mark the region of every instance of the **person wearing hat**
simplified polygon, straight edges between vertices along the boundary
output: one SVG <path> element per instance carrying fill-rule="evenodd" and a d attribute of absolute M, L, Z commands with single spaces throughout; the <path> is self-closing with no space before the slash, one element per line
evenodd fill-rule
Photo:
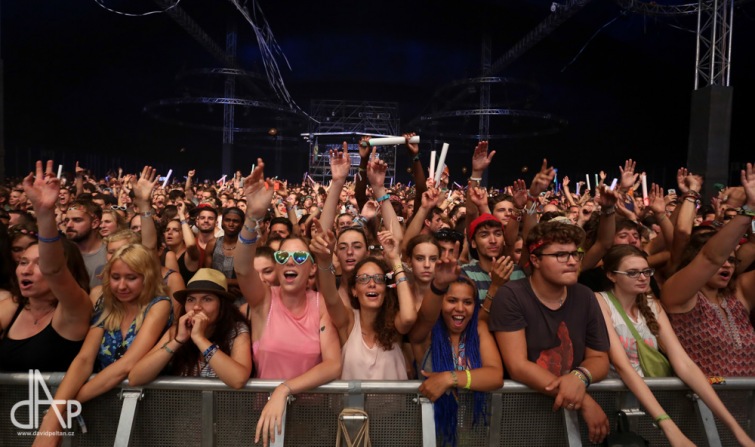
<path fill-rule="evenodd" d="M 208 377 L 218 377 L 229 387 L 240 389 L 245 385 L 251 374 L 252 366 L 250 331 L 245 319 L 234 304 L 235 296 L 228 292 L 227 281 L 221 272 L 208 268 L 201 268 L 190 280 L 185 290 L 175 292 L 173 296 L 182 305 L 178 323 L 168 330 L 153 349 L 135 365 L 128 377 L 130 385 L 135 386 L 143 385 L 153 380 L 164 370 L 170 375 Z"/>
<path fill-rule="evenodd" d="M 483 306 L 484 311 L 489 309 L 489 303 L 484 302 L 491 300 L 498 288 L 510 279 L 518 279 L 525 276 L 519 269 L 516 276 L 512 277 L 515 267 L 509 256 L 503 256 L 504 246 L 503 224 L 500 219 L 488 213 L 484 213 L 472 221 L 469 225 L 467 232 L 470 239 L 470 254 L 474 259 L 470 263 L 462 265 L 462 274 L 474 281 L 478 291 L 478 298 L 487 306 Z M 496 276 L 494 282 L 491 273 Z"/>

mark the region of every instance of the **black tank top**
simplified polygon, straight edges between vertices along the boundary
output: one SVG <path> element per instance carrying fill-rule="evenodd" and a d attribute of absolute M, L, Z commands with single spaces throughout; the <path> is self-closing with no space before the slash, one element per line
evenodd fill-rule
<path fill-rule="evenodd" d="M 52 325 L 52 321 L 39 333 L 31 337 L 21 340 L 10 339 L 7 335 L 23 309 L 20 304 L 6 332 L 6 336 L 0 341 L 0 371 L 17 372 L 27 372 L 32 369 L 48 372 L 65 372 L 82 347 L 84 340 L 74 341 L 66 339 L 57 333 Z"/>

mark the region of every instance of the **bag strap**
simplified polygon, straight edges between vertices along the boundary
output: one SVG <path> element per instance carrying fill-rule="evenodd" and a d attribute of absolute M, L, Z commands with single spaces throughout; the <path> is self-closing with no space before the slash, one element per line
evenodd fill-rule
<path fill-rule="evenodd" d="M 605 291 L 606 294 L 624 320 L 630 331 L 638 343 L 645 343 L 644 341 L 637 331 L 634 325 L 627 315 L 623 308 L 621 304 L 611 291 Z"/>

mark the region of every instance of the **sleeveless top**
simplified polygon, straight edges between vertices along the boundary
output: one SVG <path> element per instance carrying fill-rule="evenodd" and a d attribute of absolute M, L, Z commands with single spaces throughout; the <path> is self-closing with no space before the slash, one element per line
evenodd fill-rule
<path fill-rule="evenodd" d="M 690 357 L 702 370 L 708 376 L 723 376 L 727 377 L 746 376 L 755 376 L 755 331 L 749 320 L 749 314 L 743 304 L 733 296 L 723 297 L 721 307 L 711 303 L 703 293 L 697 292 L 697 304 L 687 313 L 669 313 L 669 318 L 679 340 Z"/>
<path fill-rule="evenodd" d="M 20 303 L 6 331 L 6 336 L 0 340 L 0 371 L 27 372 L 32 369 L 48 372 L 66 371 L 80 350 L 84 340 L 74 341 L 66 339 L 56 332 L 51 321 L 42 331 L 28 338 L 20 340 L 15 340 L 8 337 L 8 333 L 23 309 Z"/>
<path fill-rule="evenodd" d="M 645 377 L 640 364 L 637 348 L 637 342 L 635 338 L 621 315 L 605 292 L 600 292 L 600 294 L 609 307 L 611 315 L 612 325 L 626 353 L 630 363 L 636 372 L 642 377 Z M 646 344 L 659 350 L 659 347 L 656 336 L 652 334 L 642 313 L 638 311 L 638 318 L 636 322 L 631 315 L 627 315 L 633 323 L 635 328 Z M 655 299 L 647 298 L 648 305 L 657 319 L 658 313 L 658 303 Z M 609 375 L 611 379 L 620 377 L 611 363 Z"/>
<path fill-rule="evenodd" d="M 125 336 L 124 337 L 119 327 L 111 331 L 105 330 L 100 347 L 97 354 L 96 371 L 100 371 L 110 365 L 114 363 L 122 357 L 135 339 L 138 332 L 136 328 L 136 317 L 132 322 Z M 168 329 L 172 324 L 173 318 L 172 309 L 172 304 L 169 297 L 165 296 L 159 296 L 152 299 L 145 309 L 143 313 L 145 320 L 149 311 L 153 305 L 161 301 L 167 301 L 171 305 L 171 309 L 169 315 L 164 331 Z M 93 323 L 98 321 L 102 310 L 100 309 L 93 318 Z M 103 328 L 104 323 L 100 323 L 95 327 Z"/>
<path fill-rule="evenodd" d="M 196 272 L 196 271 L 193 272 L 188 269 L 185 262 L 186 250 L 177 258 L 177 262 L 179 269 L 179 273 L 183 279 L 185 284 L 189 282 Z M 167 277 L 169 274 L 165 276 L 165 280 L 167 283 Z"/>
<path fill-rule="evenodd" d="M 320 343 L 320 324 L 319 293 L 310 290 L 306 291 L 306 305 L 302 314 L 298 316 L 293 315 L 283 304 L 280 297 L 280 287 L 271 287 L 271 303 L 264 330 L 259 340 L 253 343 L 253 357 L 257 378 L 268 379 L 289 379 L 297 377 L 322 362 Z"/>
<path fill-rule="evenodd" d="M 342 362 L 343 366 L 341 380 L 407 380 L 405 359 L 398 342 L 395 342 L 390 350 L 385 350 L 377 343 L 371 348 L 367 346 L 362 336 L 359 310 L 354 309 L 354 323 L 351 333 L 342 348 Z"/>
<path fill-rule="evenodd" d="M 228 257 L 223 254 L 223 247 L 224 235 L 216 239 L 216 243 L 212 255 L 212 263 L 211 267 L 223 273 L 226 278 L 232 279 L 236 278 L 234 270 L 233 257 Z"/>

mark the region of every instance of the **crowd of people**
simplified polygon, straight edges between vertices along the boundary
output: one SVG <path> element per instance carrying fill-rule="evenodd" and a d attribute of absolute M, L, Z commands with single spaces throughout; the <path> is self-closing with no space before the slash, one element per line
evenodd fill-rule
<path fill-rule="evenodd" d="M 441 444 L 458 445 L 458 406 L 472 401 L 474 425 L 487 424 L 486 392 L 500 389 L 509 378 L 553 398 L 553 410 L 578 411 L 586 423 L 591 441 L 600 444 L 609 433 L 608 417 L 589 392 L 590 385 L 610 376 L 622 379 L 673 445 L 692 445 L 645 384 L 644 377 L 678 376 L 702 399 L 742 445 L 755 445 L 715 393 L 713 384 L 735 376 L 755 377 L 755 166 L 747 164 L 737 183 L 706 202 L 701 197 L 703 178 L 681 167 L 673 194 L 653 184 L 645 196 L 635 162 L 627 159 L 615 184 L 606 186 L 604 175 L 592 191 L 565 176 L 559 184 L 546 160 L 529 184 L 522 179 L 509 186 L 481 184 L 495 153 L 482 141 L 474 149 L 467 186 L 455 188 L 444 171 L 437 185 L 422 165 L 417 144 L 405 144 L 412 163 L 413 186 L 385 186 L 387 166 L 366 143 L 359 146 L 360 163 L 354 177 L 347 145 L 329 152 L 331 179 L 327 184 L 307 183 L 295 185 L 265 176 L 265 162 L 260 159 L 247 177 L 238 172 L 226 182 L 196 182 L 196 171 L 189 171 L 185 182 L 159 184 L 156 170 L 146 165 L 141 173 L 99 178 L 79 165 L 71 176 L 55 176 L 52 161 L 38 163 L 27 177 L 0 190 L 0 371 L 66 371 L 54 398 L 85 403 L 127 381 L 139 387 L 162 375 L 216 377 L 232 388 L 242 388 L 250 378 L 282 380 L 260 412 L 255 440 L 266 444 L 279 434 L 288 397 L 336 380 L 423 380 L 418 391 L 434 402 L 436 425 Z M 56 411 L 48 411 L 38 432 L 59 433 Z M 58 445 L 60 438 L 39 435 L 34 445 Z"/>

